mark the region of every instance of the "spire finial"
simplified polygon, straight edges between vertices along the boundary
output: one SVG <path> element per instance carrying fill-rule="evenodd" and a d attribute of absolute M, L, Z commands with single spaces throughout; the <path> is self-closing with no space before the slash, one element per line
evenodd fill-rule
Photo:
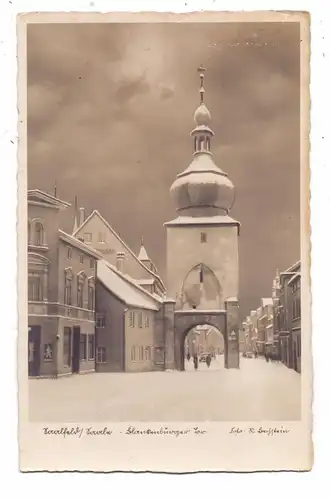
<path fill-rule="evenodd" d="M 140 245 L 143 246 L 144 244 L 144 240 L 142 235 L 140 238 Z"/>
<path fill-rule="evenodd" d="M 199 72 L 200 78 L 200 103 L 203 104 L 204 100 L 204 92 L 205 94 L 204 85 L 204 78 L 206 69 L 202 63 L 198 68 L 197 71 Z"/>
<path fill-rule="evenodd" d="M 57 181 L 55 178 L 54 191 L 54 196 L 56 199 L 57 195 Z"/>

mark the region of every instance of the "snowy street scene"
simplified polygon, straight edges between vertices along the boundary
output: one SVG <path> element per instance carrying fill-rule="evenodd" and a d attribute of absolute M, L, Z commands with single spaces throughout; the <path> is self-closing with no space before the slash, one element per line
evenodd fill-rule
<path fill-rule="evenodd" d="M 29 125 L 27 215 L 23 222 L 27 232 L 27 274 L 21 282 L 27 284 L 28 321 L 20 333 L 28 367 L 25 380 L 29 390 L 29 414 L 31 421 L 115 421 L 294 421 L 300 419 L 302 358 L 301 293 L 304 282 L 300 235 L 300 23 L 262 24 L 164 22 L 157 29 L 150 23 L 121 23 L 95 23 L 29 25 L 28 61 Z"/>
<path fill-rule="evenodd" d="M 223 356 L 217 356 L 208 369 L 206 363 L 200 363 L 196 372 L 192 360 L 186 363 L 186 371 L 159 372 L 130 374 L 120 373 L 96 373 L 84 376 L 63 377 L 57 380 L 45 379 L 29 381 L 30 409 L 30 417 L 32 421 L 54 422 L 59 421 L 64 422 L 159 421 L 259 421 L 263 420 L 276 421 L 300 420 L 300 375 L 279 363 L 268 363 L 263 359 L 241 359 L 241 370 L 226 370 L 223 366 Z"/>

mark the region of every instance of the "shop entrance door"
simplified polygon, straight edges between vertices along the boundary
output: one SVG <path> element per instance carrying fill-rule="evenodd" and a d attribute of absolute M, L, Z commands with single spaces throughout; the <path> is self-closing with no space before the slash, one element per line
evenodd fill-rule
<path fill-rule="evenodd" d="M 80 327 L 73 327 L 73 338 L 72 359 L 72 373 L 79 373 L 80 363 Z"/>
<path fill-rule="evenodd" d="M 40 373 L 40 355 L 41 333 L 41 326 L 38 325 L 28 326 L 28 375 L 32 377 L 33 376 L 38 376 Z"/>

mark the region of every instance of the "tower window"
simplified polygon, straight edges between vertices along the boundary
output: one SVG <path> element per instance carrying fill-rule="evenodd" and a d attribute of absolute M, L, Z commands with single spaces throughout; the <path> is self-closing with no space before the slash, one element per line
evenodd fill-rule
<path fill-rule="evenodd" d="M 206 243 L 207 241 L 207 237 L 206 233 L 202 232 L 201 235 L 201 243 Z"/>

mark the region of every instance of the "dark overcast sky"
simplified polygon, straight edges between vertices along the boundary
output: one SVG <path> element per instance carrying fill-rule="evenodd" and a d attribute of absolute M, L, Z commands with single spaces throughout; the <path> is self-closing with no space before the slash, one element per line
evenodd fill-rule
<path fill-rule="evenodd" d="M 240 288 L 241 314 L 247 314 L 249 309 L 259 307 L 259 297 L 270 296 L 272 280 L 277 267 L 282 270 L 300 258 L 299 215 L 300 118 L 299 23 L 214 23 L 136 24 L 80 24 L 36 25 L 28 27 L 28 187 L 52 192 L 56 177 L 59 198 L 73 202 L 75 194 L 88 213 L 96 208 L 137 253 L 141 234 L 148 251 L 165 279 L 165 231 L 162 223 L 175 217 L 175 209 L 169 195 L 169 189 L 177 174 L 186 168 L 191 162 L 193 114 L 199 102 L 197 68 L 202 62 L 207 68 L 205 83 L 205 101 L 212 114 L 212 127 L 215 133 L 212 145 L 215 163 L 229 174 L 237 189 L 236 203 L 231 214 L 241 222 L 240 251 Z M 71 213 L 64 220 L 64 229 L 71 230 L 72 222 Z"/>

